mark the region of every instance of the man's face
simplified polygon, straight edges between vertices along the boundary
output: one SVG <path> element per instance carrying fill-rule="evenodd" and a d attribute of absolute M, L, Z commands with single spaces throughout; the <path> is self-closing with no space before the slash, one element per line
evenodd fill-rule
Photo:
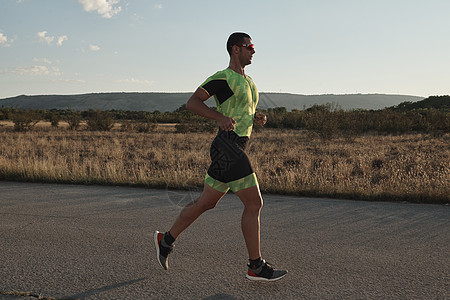
<path fill-rule="evenodd" d="M 239 59 L 242 66 L 244 66 L 248 65 L 252 63 L 252 59 L 255 52 L 255 51 L 253 47 L 252 40 L 249 38 L 245 38 L 244 46 L 239 46 L 239 51 L 240 49 L 239 55 Z"/>

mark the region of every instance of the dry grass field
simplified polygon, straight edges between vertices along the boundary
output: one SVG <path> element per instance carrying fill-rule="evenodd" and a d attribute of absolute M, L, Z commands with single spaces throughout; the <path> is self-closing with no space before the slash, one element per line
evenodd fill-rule
<path fill-rule="evenodd" d="M 345 138 L 322 139 L 304 131 L 265 129 L 253 133 L 248 148 L 248 153 L 263 192 L 368 200 L 421 202 L 426 203 L 450 203 L 450 134 L 438 136 L 419 134 L 392 136 L 368 135 Z M 65 124 L 61 124 L 61 128 L 54 129 L 44 122 L 39 123 L 31 132 L 13 132 L 12 123 L 2 122 L 0 126 L 0 179 L 5 180 L 91 184 L 130 185 L 165 188 L 197 189 L 201 187 L 209 162 L 209 148 L 214 133 L 176 133 L 173 125 L 158 125 L 156 132 L 140 133 L 121 131 L 119 123 L 110 132 L 93 132 L 84 130 L 72 131 L 65 129 Z"/>

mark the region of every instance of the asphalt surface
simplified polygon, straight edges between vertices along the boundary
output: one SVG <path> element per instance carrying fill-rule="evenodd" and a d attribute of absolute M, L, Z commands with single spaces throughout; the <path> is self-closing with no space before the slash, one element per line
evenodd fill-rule
<path fill-rule="evenodd" d="M 170 257 L 170 270 L 164 271 L 157 263 L 152 237 L 154 230 L 167 231 L 185 203 L 196 197 L 198 193 L 134 188 L 0 182 L 0 299 L 34 299 L 38 297 L 62 299 L 352 299 L 450 299 L 450 206 L 319 199 L 269 195 L 263 195 L 265 201 L 261 217 L 262 229 L 261 233 L 263 257 L 275 266 L 289 270 L 288 275 L 280 281 L 268 283 L 250 281 L 245 278 L 247 254 L 240 229 L 241 201 L 234 195 L 227 195 L 214 210 L 208 211 L 180 236 Z"/>

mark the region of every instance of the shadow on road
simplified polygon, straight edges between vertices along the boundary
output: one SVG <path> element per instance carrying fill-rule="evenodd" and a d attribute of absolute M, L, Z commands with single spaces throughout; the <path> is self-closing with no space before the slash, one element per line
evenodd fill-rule
<path fill-rule="evenodd" d="M 96 294 L 97 294 L 115 289 L 129 285 L 135 284 L 135 283 L 149 279 L 148 277 L 143 277 L 145 278 L 141 278 L 127 281 L 119 283 L 109 285 L 94 289 L 89 290 L 81 293 L 65 297 L 63 298 L 66 299 L 80 299 L 87 298 Z"/>
<path fill-rule="evenodd" d="M 233 300 L 238 299 L 230 295 L 226 294 L 217 294 L 205 298 L 202 300 Z"/>

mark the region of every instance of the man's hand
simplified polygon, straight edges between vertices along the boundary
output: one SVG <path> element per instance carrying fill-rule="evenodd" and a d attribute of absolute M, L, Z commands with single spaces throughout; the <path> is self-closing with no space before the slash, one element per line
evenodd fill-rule
<path fill-rule="evenodd" d="M 216 120 L 220 128 L 224 131 L 230 131 L 234 130 L 236 122 L 234 119 L 227 117 L 222 115 L 222 117 Z"/>
<path fill-rule="evenodd" d="M 257 112 L 256 114 L 255 112 L 255 122 L 257 125 L 261 125 L 262 126 L 266 124 L 267 120 L 267 118 L 265 114 Z"/>
<path fill-rule="evenodd" d="M 234 119 L 225 116 L 219 112 L 210 108 L 203 103 L 210 97 L 204 89 L 198 88 L 195 93 L 191 96 L 186 105 L 186 108 L 196 114 L 210 119 L 216 120 L 220 128 L 225 131 L 229 131 L 234 130 L 236 123 Z"/>

